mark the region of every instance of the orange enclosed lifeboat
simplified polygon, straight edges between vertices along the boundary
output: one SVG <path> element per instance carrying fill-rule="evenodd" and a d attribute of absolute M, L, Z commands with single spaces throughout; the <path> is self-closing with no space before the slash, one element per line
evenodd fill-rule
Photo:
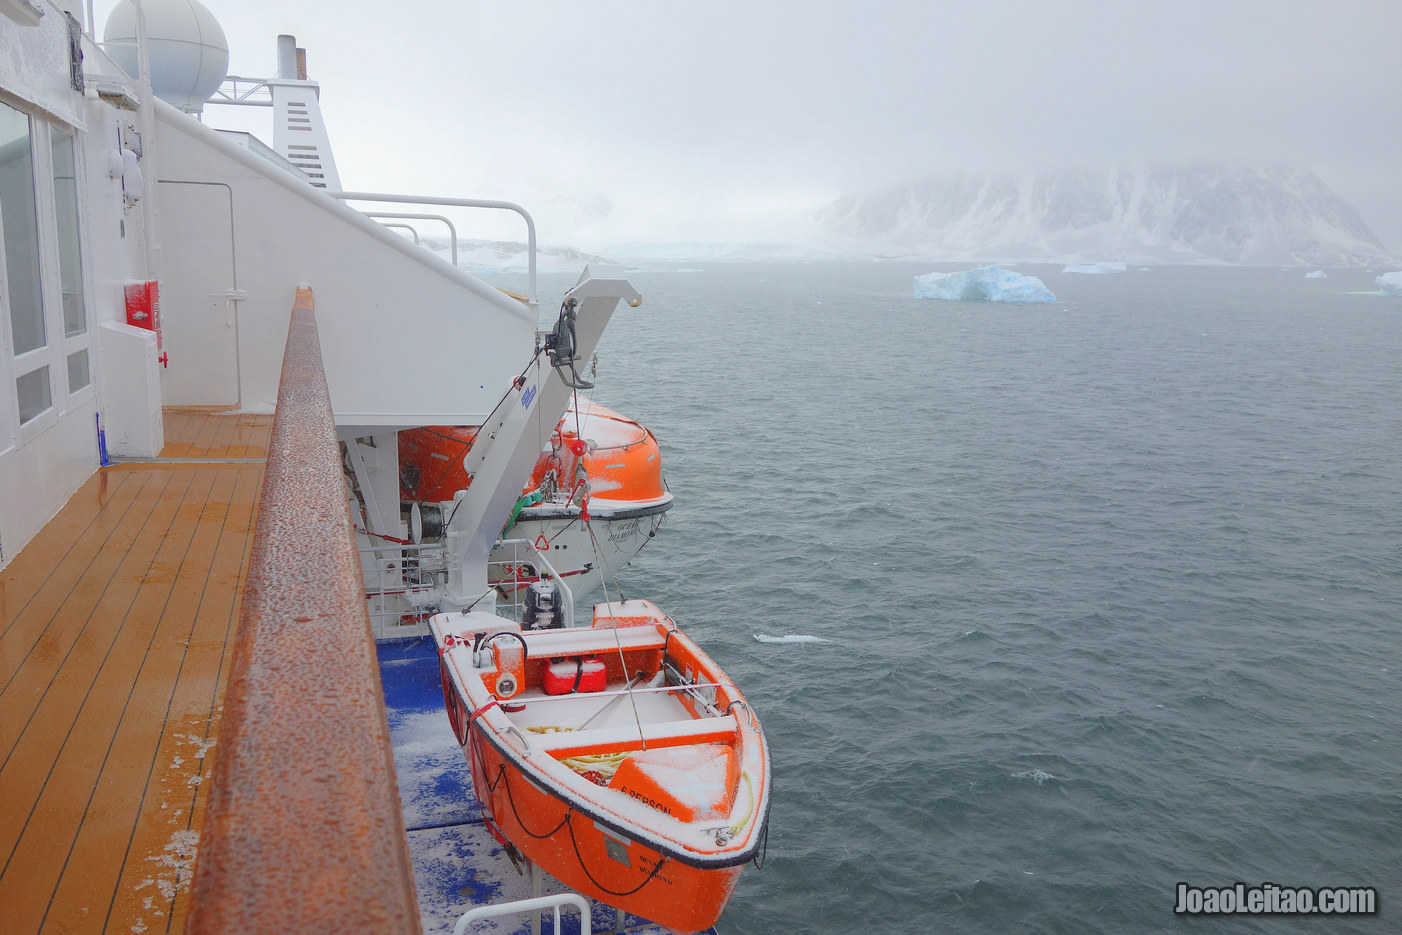
<path fill-rule="evenodd" d="M 586 593 L 628 564 L 657 532 L 673 499 L 662 478 L 660 449 L 653 433 L 641 424 L 592 401 L 578 396 L 547 440 L 502 538 L 530 543 L 558 577 L 568 579 L 576 593 Z M 462 464 L 479 427 L 431 426 L 399 432 L 401 499 L 415 506 L 446 503 L 471 482 Z M 516 547 L 497 547 L 488 565 L 488 580 L 504 597 L 513 598 L 544 575 L 540 561 Z"/>
<path fill-rule="evenodd" d="M 588 479 L 591 510 L 596 513 L 613 509 L 671 503 L 662 476 L 660 450 L 654 434 L 640 423 L 582 397 L 566 411 L 546 445 L 523 492 L 536 490 L 547 484 L 552 471 L 557 489 L 572 492 L 579 480 L 581 467 Z M 478 426 L 429 426 L 399 432 L 401 499 L 425 503 L 449 501 L 470 483 L 462 462 L 477 434 Z"/>

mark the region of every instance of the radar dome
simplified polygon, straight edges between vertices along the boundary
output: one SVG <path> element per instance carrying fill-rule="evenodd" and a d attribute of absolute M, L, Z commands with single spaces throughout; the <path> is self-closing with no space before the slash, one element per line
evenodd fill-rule
<path fill-rule="evenodd" d="M 227 38 L 212 13 L 197 0 L 142 0 L 141 6 L 145 14 L 150 63 L 152 89 L 156 96 L 189 113 L 198 113 L 226 76 L 229 58 Z M 137 32 L 137 12 L 132 0 L 122 0 L 113 10 L 105 24 L 103 45 L 108 54 L 131 76 L 138 77 Z"/>

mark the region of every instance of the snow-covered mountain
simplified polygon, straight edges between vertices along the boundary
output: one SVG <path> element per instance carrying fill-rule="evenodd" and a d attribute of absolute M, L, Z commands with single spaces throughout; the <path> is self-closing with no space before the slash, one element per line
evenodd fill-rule
<path fill-rule="evenodd" d="M 1252 265 L 1365 266 L 1397 262 L 1353 208 L 1307 170 L 1215 166 L 1171 167 L 1141 165 L 1097 170 L 1079 170 L 1024 176 L 946 176 L 868 194 L 848 194 L 817 212 L 814 221 L 830 249 L 848 253 L 911 255 L 943 260 L 1014 260 L 1063 262 L 1113 260 L 1136 263 L 1217 263 Z"/>

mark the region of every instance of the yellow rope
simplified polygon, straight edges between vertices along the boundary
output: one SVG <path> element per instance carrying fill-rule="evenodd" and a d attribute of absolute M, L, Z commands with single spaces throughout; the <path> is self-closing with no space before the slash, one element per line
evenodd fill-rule
<path fill-rule="evenodd" d="M 622 761 L 629 755 L 626 751 L 617 753 L 589 754 L 574 757 L 562 758 L 559 762 L 578 773 L 594 772 L 605 780 L 605 784 L 612 779 Z M 553 725 L 545 725 L 526 728 L 530 731 L 538 733 L 553 733 L 573 731 L 572 727 Z"/>
<path fill-rule="evenodd" d="M 746 814 L 728 828 L 732 834 L 738 833 L 741 828 L 749 819 L 754 810 L 755 800 L 752 782 L 747 771 L 741 773 L 745 782 L 748 794 L 748 806 Z"/>

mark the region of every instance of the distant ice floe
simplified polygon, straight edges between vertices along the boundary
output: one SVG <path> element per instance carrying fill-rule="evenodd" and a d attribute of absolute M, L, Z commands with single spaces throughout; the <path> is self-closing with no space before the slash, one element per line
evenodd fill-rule
<path fill-rule="evenodd" d="M 1307 274 L 1306 273 L 1305 279 L 1324 279 L 1328 278 L 1327 274 L 1322 270 L 1316 270 Z"/>
<path fill-rule="evenodd" d="M 1019 274 L 995 265 L 970 270 L 946 274 L 935 272 L 915 277 L 914 286 L 914 297 L 950 301 L 981 301 L 1015 303 L 1049 303 L 1057 300 L 1038 277 Z"/>
<path fill-rule="evenodd" d="M 1394 271 L 1378 276 L 1375 281 L 1380 291 L 1386 295 L 1395 295 L 1402 296 L 1402 271 Z"/>
<path fill-rule="evenodd" d="M 1098 262 L 1096 263 L 1073 263 L 1066 265 L 1062 272 L 1067 273 L 1090 274 L 1115 274 L 1127 272 L 1127 265 L 1122 262 Z"/>
<path fill-rule="evenodd" d="M 753 637 L 757 642 L 764 643 L 815 643 L 828 642 L 829 640 L 819 637 L 808 635 L 798 635 L 792 634 L 780 636 L 774 636 L 762 634 L 754 634 Z"/>

